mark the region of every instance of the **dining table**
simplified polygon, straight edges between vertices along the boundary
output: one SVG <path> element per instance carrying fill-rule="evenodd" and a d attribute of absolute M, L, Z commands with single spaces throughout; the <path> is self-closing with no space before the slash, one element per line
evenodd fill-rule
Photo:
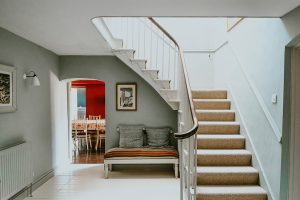
<path fill-rule="evenodd" d="M 106 122 L 105 119 L 91 119 L 93 120 L 85 119 L 81 119 L 77 120 L 73 120 L 72 123 L 72 130 L 74 130 L 77 132 L 78 130 L 83 131 L 85 131 L 87 135 L 87 131 L 91 131 L 92 130 L 96 131 L 97 136 L 95 148 L 97 151 L 100 146 L 101 149 L 101 141 L 106 138 L 105 137 Z"/>

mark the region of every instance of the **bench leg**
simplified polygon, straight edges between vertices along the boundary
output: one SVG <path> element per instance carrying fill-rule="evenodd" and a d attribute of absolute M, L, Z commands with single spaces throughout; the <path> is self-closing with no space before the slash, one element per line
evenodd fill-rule
<path fill-rule="evenodd" d="M 178 178 L 178 176 L 179 164 L 174 164 L 175 178 Z"/>
<path fill-rule="evenodd" d="M 107 179 L 108 178 L 109 168 L 109 164 L 104 164 L 105 178 Z"/>
<path fill-rule="evenodd" d="M 109 171 L 111 172 L 113 169 L 113 165 L 111 164 L 107 165 L 109 166 Z"/>

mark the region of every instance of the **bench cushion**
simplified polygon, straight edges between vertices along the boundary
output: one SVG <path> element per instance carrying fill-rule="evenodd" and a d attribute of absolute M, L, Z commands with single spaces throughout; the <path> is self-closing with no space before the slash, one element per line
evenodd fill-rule
<path fill-rule="evenodd" d="M 168 157 L 174 157 L 178 158 L 178 152 L 176 149 L 172 148 L 113 148 L 111 149 L 110 149 L 105 153 L 104 158 L 124 157 Z"/>

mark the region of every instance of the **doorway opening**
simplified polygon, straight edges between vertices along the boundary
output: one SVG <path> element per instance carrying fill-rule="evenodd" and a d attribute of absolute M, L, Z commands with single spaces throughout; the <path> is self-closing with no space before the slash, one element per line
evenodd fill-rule
<path fill-rule="evenodd" d="M 71 133 L 70 140 L 72 156 L 71 162 L 74 164 L 90 164 L 103 163 L 104 159 L 105 145 L 105 132 L 106 128 L 105 111 L 105 82 L 98 80 L 76 80 L 71 82 L 70 81 L 69 94 L 69 116 L 71 128 L 70 135 Z"/>

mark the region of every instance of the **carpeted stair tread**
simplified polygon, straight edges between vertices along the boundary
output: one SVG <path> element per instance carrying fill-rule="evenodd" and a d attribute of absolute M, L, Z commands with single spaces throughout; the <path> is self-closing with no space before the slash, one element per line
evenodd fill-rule
<path fill-rule="evenodd" d="M 200 166 L 250 166 L 251 164 L 251 160 L 252 156 L 250 151 L 244 150 L 210 150 L 197 149 L 197 165 Z"/>
<path fill-rule="evenodd" d="M 199 121 L 198 124 L 199 126 L 197 132 L 199 134 L 239 134 L 240 129 L 240 125 L 239 122 L 226 122 L 220 121 L 222 122 L 216 121 Z"/>
<path fill-rule="evenodd" d="M 257 185 L 258 181 L 258 170 L 252 167 L 240 167 L 230 166 L 228 167 L 197 167 L 197 184 L 200 185 Z"/>
<path fill-rule="evenodd" d="M 196 198 L 198 200 L 267 200 L 267 194 L 265 190 L 262 187 L 258 186 L 198 186 L 196 190 L 197 191 Z"/>
<path fill-rule="evenodd" d="M 251 155 L 251 151 L 250 153 L 249 151 L 244 149 L 238 150 L 213 150 L 215 149 L 206 150 L 198 149 L 197 152 L 197 154 L 214 155 Z"/>
<path fill-rule="evenodd" d="M 258 173 L 258 170 L 252 167 L 244 167 L 234 166 L 231 166 L 227 167 L 197 167 L 197 173 L 203 172 L 204 173 Z"/>
<path fill-rule="evenodd" d="M 212 110 L 226 110 L 230 109 L 231 105 L 231 101 L 227 99 L 193 99 L 193 101 L 195 109 Z"/>
<path fill-rule="evenodd" d="M 237 134 L 232 135 L 220 134 L 215 135 L 209 134 L 198 134 L 197 137 L 197 148 L 200 149 L 244 149 L 245 147 L 245 137 L 241 135 Z"/>
<path fill-rule="evenodd" d="M 235 112 L 232 110 L 196 110 L 196 114 L 199 121 L 235 121 Z"/>
<path fill-rule="evenodd" d="M 217 90 L 197 90 L 192 92 L 194 107 L 195 108 L 199 126 L 197 132 L 197 189 L 196 200 L 267 200 L 267 193 L 262 187 L 258 186 L 259 182 L 259 172 L 251 166 L 252 162 L 252 155 L 250 151 L 245 150 L 246 137 L 240 134 L 240 124 L 236 120 L 235 112 L 231 108 L 231 102 L 227 97 L 227 90 L 215 89 Z"/>
<path fill-rule="evenodd" d="M 214 90 L 208 89 L 210 90 L 193 90 L 192 92 L 192 96 L 193 98 L 204 99 L 226 99 L 227 97 L 227 91 L 225 90 Z"/>

